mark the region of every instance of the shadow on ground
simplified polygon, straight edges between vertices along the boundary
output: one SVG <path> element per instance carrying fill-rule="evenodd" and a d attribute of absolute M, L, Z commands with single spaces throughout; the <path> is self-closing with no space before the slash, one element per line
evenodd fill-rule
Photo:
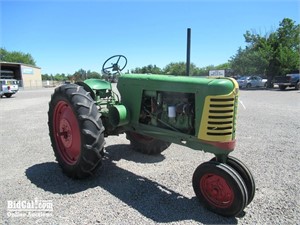
<path fill-rule="evenodd" d="M 64 175 L 56 162 L 49 162 L 33 165 L 26 170 L 26 176 L 31 182 L 39 188 L 52 193 L 67 194 L 74 194 L 92 188 L 99 187 L 104 189 L 114 196 L 139 212 L 144 216 L 151 219 L 156 222 L 163 223 L 187 220 L 193 220 L 200 223 L 207 224 L 237 224 L 237 218 L 225 218 L 208 211 L 201 205 L 196 197 L 188 198 L 150 179 L 141 176 L 117 166 L 114 162 L 123 159 L 143 163 L 155 163 L 163 160 L 165 156 L 146 156 L 132 151 L 128 145 L 114 145 L 107 147 L 107 154 L 106 158 L 103 162 L 103 167 L 94 177 L 83 180 L 72 180 Z"/>

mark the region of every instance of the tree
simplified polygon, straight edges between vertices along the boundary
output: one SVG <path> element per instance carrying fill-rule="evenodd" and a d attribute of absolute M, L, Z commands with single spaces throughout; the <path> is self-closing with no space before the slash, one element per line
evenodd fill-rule
<path fill-rule="evenodd" d="M 97 72 L 89 70 L 80 69 L 77 71 L 72 75 L 68 75 L 67 77 L 68 79 L 76 82 L 79 81 L 85 81 L 83 80 L 94 78 L 101 79 L 101 75 Z"/>
<path fill-rule="evenodd" d="M 0 61 L 11 62 L 27 64 L 31 65 L 36 66 L 35 60 L 33 58 L 29 53 L 25 53 L 27 54 L 18 51 L 14 51 L 10 52 L 8 51 L 4 48 L 0 48 Z"/>
<path fill-rule="evenodd" d="M 87 73 L 87 78 L 89 79 L 94 78 L 98 79 L 96 78 L 100 79 L 101 77 L 101 75 L 97 72 L 88 70 Z"/>
<path fill-rule="evenodd" d="M 52 79 L 51 75 L 46 74 L 42 74 L 42 80 L 51 80 Z"/>
<path fill-rule="evenodd" d="M 172 63 L 174 62 L 170 63 L 164 68 L 164 72 L 165 74 L 178 75 L 186 75 L 186 64 L 183 62 Z"/>
<path fill-rule="evenodd" d="M 66 79 L 66 77 L 64 73 L 60 74 L 58 73 L 54 76 L 54 80 L 59 81 L 65 81 Z"/>
<path fill-rule="evenodd" d="M 245 49 L 239 48 L 236 55 L 231 58 L 232 67 L 236 73 L 245 75 L 252 74 L 256 74 L 267 75 L 269 87 L 274 76 L 282 76 L 295 71 L 299 71 L 300 63 L 300 26 L 295 24 L 295 22 L 285 17 L 280 23 L 278 28 L 275 32 L 271 32 L 263 36 L 247 31 L 244 35 L 245 41 L 247 45 Z"/>
<path fill-rule="evenodd" d="M 75 82 L 79 81 L 83 81 L 83 80 L 87 79 L 87 71 L 83 70 L 84 69 L 80 69 L 74 73 L 72 77 Z"/>
<path fill-rule="evenodd" d="M 169 63 L 163 70 L 164 75 L 165 74 L 176 75 L 185 76 L 186 74 L 186 63 L 184 62 L 175 62 L 177 63 L 171 62 L 173 63 Z M 200 69 L 193 63 L 191 63 L 190 66 L 190 76 L 193 76 L 200 75 Z"/>
<path fill-rule="evenodd" d="M 280 24 L 278 31 L 277 29 L 278 50 L 276 56 L 279 62 L 280 62 L 279 69 L 281 74 L 285 74 L 291 72 L 299 70 L 300 66 L 300 31 L 300 24 L 296 25 L 295 22 L 290 19 L 285 18 Z"/>
<path fill-rule="evenodd" d="M 263 55 L 260 51 L 257 51 L 251 48 L 247 48 L 245 49 L 239 48 L 236 55 L 231 59 L 231 69 L 236 73 L 234 74 L 251 75 L 256 74 L 265 75 L 267 66 L 268 66 L 268 60 L 265 59 Z"/>
<path fill-rule="evenodd" d="M 220 70 L 227 70 L 231 69 L 231 64 L 232 63 L 228 62 L 226 63 L 225 63 L 215 66 L 215 69 Z"/>
<path fill-rule="evenodd" d="M 151 65 L 145 66 L 140 68 L 138 67 L 132 70 L 131 69 L 131 73 L 135 73 L 148 74 L 162 74 L 162 69 L 156 66 L 157 65 L 153 65 L 149 64 Z"/>

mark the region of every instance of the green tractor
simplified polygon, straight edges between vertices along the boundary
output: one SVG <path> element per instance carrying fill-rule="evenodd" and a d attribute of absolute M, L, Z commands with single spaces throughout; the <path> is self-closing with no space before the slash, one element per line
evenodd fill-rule
<path fill-rule="evenodd" d="M 119 95 L 114 92 L 110 82 L 98 79 L 88 79 L 83 82 L 63 85 L 56 88 L 49 103 L 48 122 L 52 145 L 57 161 L 65 174 L 73 178 L 85 178 L 91 176 L 101 166 L 105 147 L 105 137 L 125 133 L 133 149 L 143 154 L 159 154 L 165 150 L 173 143 L 194 149 L 212 153 L 216 156 L 209 161 L 202 163 L 195 171 L 192 178 L 192 182 L 195 194 L 205 207 L 214 212 L 224 216 L 237 216 L 252 200 L 255 193 L 255 184 L 253 176 L 247 167 L 241 161 L 228 155 L 235 147 L 235 139 L 238 97 L 239 90 L 237 82 L 230 78 L 205 78 L 182 76 L 143 74 L 124 74 L 120 76 L 121 71 L 126 66 L 121 66 L 119 62 L 127 63 L 127 59 L 121 55 L 117 55 L 108 59 L 104 64 L 102 70 L 111 76 L 118 77 L 117 87 Z"/>

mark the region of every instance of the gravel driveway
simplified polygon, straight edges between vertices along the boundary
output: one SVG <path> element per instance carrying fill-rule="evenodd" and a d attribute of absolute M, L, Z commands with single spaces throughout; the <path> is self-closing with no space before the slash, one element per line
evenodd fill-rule
<path fill-rule="evenodd" d="M 237 148 L 231 155 L 238 158 L 248 165 L 256 180 L 256 194 L 251 204 L 246 207 L 243 216 L 236 218 L 224 218 L 208 211 L 200 205 L 194 194 L 191 181 L 193 172 L 198 165 L 213 158 L 212 154 L 192 150 L 175 144 L 158 156 L 148 156 L 132 151 L 124 135 L 106 138 L 106 155 L 103 168 L 92 178 L 85 180 L 73 180 L 63 175 L 54 157 L 48 133 L 47 118 L 48 104 L 53 89 L 24 90 L 8 99 L 4 98 L 0 99 L 0 138 L 1 143 L 0 180 L 1 224 L 143 224 L 287 224 L 299 224 L 300 218 L 300 155 L 300 91 L 257 90 L 241 91 L 238 119 Z M 47 210 L 30 214 L 14 214 L 9 210 L 17 204 L 29 204 L 34 201 L 49 203 Z"/>

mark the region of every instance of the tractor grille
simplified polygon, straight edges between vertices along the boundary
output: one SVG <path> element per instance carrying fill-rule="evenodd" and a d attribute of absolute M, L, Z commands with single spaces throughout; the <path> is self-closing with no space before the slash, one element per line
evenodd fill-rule
<path fill-rule="evenodd" d="M 198 133 L 198 138 L 203 140 L 212 141 L 217 141 L 224 142 L 233 140 L 235 131 L 235 119 L 236 103 L 237 97 L 232 93 L 227 96 L 207 96 L 205 100 L 205 105 L 202 116 L 199 134 Z"/>

